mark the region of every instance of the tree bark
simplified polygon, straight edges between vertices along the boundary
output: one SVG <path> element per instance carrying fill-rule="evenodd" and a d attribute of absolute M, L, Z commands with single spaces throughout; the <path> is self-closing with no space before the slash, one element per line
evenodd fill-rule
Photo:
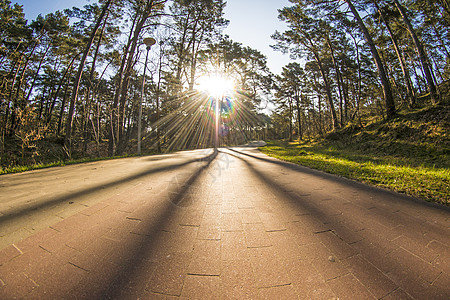
<path fill-rule="evenodd" d="M 298 127 L 298 131 L 299 141 L 302 141 L 303 137 L 302 127 L 301 120 L 301 108 L 300 103 L 302 95 L 298 95 L 298 91 L 296 91 L 296 103 L 297 115 Z"/>
<path fill-rule="evenodd" d="M 338 87 L 339 98 L 340 118 L 340 126 L 343 126 L 344 121 L 343 118 L 344 113 L 343 112 L 343 104 L 342 85 L 342 80 L 341 75 L 334 53 L 334 49 L 331 44 L 331 42 L 328 36 L 327 37 L 327 44 L 330 50 L 333 64 L 335 69 L 336 75 L 336 79 Z"/>
<path fill-rule="evenodd" d="M 98 29 L 99 28 L 104 17 L 109 7 L 113 0 L 108 0 L 104 5 L 101 13 L 97 20 L 97 21 L 92 31 L 87 45 L 84 52 L 78 69 L 73 88 L 71 96 L 68 117 L 67 123 L 66 124 L 65 141 L 64 143 L 68 151 L 68 155 L 70 156 L 71 146 L 71 142 L 72 124 L 76 100 L 78 96 L 78 91 L 85 63 L 91 47 Z"/>
<path fill-rule="evenodd" d="M 143 28 L 145 23 L 150 16 L 152 9 L 154 5 L 154 0 L 148 1 L 136 26 L 132 39 L 130 52 L 129 52 L 125 68 L 123 83 L 121 87 L 120 99 L 119 110 L 119 125 L 117 147 L 116 151 L 121 153 L 125 144 L 124 136 L 125 112 L 125 106 L 127 99 L 129 80 L 133 67 L 135 63 L 135 53 L 138 43 L 139 36 Z"/>
<path fill-rule="evenodd" d="M 334 130 L 338 128 L 339 128 L 339 124 L 336 113 L 335 109 L 331 92 L 331 88 L 328 79 L 328 77 L 323 66 L 323 64 L 318 54 L 314 51 L 313 53 L 323 79 L 325 87 L 328 103 L 329 105 L 332 118 L 332 129 Z"/>
<path fill-rule="evenodd" d="M 415 47 L 420 59 L 425 76 L 428 88 L 431 98 L 433 104 L 439 103 L 439 96 L 433 78 L 431 67 L 427 56 L 422 43 L 420 42 L 410 21 L 404 8 L 399 2 L 398 0 L 393 0 L 395 5 L 400 13 L 411 36 L 414 42 Z"/>
<path fill-rule="evenodd" d="M 129 35 L 128 41 L 125 47 L 124 46 L 123 54 L 119 70 L 116 76 L 117 78 L 117 82 L 114 96 L 114 100 L 111 109 L 111 123 L 109 135 L 109 140 L 108 155 L 113 157 L 114 153 L 114 149 L 116 145 L 118 138 L 118 127 L 119 121 L 118 106 L 123 83 L 123 76 L 128 54 L 132 39 L 132 34 L 136 24 L 138 18 L 138 14 L 136 14 L 133 20 Z"/>
<path fill-rule="evenodd" d="M 381 19 L 384 23 L 388 32 L 394 47 L 397 57 L 399 61 L 405 82 L 408 96 L 409 102 L 410 107 L 414 107 L 415 103 L 415 94 L 411 83 L 411 79 L 400 49 L 398 45 L 397 41 L 388 22 L 380 8 L 377 2 L 377 0 L 374 0 L 373 2 L 377 9 Z"/>
<path fill-rule="evenodd" d="M 395 116 L 396 112 L 395 103 L 392 93 L 392 89 L 383 64 L 380 57 L 373 40 L 368 30 L 358 12 L 350 0 L 345 0 L 353 14 L 367 42 L 373 57 L 380 76 L 381 84 L 382 84 L 383 96 L 385 104 L 387 118 L 391 118 Z"/>

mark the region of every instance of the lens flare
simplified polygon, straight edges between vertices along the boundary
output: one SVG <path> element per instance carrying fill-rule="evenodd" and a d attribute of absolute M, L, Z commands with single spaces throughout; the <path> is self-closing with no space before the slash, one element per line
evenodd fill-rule
<path fill-rule="evenodd" d="M 198 90 L 207 92 L 211 95 L 215 97 L 219 97 L 225 94 L 225 93 L 234 89 L 234 81 L 229 78 L 219 75 L 209 75 L 211 76 L 202 77 L 198 79 L 198 84 L 197 88 Z"/>
<path fill-rule="evenodd" d="M 215 129 L 218 124 L 219 133 L 221 145 L 238 145 L 249 141 L 249 137 L 253 128 L 260 122 L 254 111 L 252 111 L 246 103 L 252 101 L 250 98 L 243 93 L 232 89 L 227 90 L 221 89 L 222 93 L 216 97 L 209 92 L 200 90 L 188 91 L 165 103 L 165 106 L 171 107 L 171 111 L 166 114 L 162 111 L 162 117 L 156 122 L 152 124 L 151 128 L 157 128 L 157 130 L 150 130 L 145 136 L 144 141 L 153 141 L 153 145 L 147 147 L 156 148 L 156 136 L 160 137 L 159 142 L 163 148 L 168 150 L 209 148 L 213 146 L 215 142 Z M 219 123 L 216 125 L 216 104 L 219 100 Z"/>

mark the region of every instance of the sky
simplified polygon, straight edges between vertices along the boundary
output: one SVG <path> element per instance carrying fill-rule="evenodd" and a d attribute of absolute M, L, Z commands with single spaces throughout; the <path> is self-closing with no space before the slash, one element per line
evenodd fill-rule
<path fill-rule="evenodd" d="M 279 74 L 283 66 L 290 62 L 289 57 L 273 50 L 269 45 L 274 44 L 274 42 L 270 37 L 276 30 L 283 31 L 287 28 L 283 22 L 279 21 L 277 9 L 290 5 L 289 0 L 227 0 L 227 6 L 225 9 L 225 18 L 231 21 L 224 33 L 229 35 L 231 39 L 257 50 L 264 54 L 268 59 L 268 66 L 273 73 Z M 92 0 L 11 0 L 12 3 L 17 3 L 23 6 L 26 19 L 30 21 L 35 19 L 38 14 L 44 15 L 48 13 L 73 7 L 73 6 L 80 7 L 88 3 L 97 2 Z"/>

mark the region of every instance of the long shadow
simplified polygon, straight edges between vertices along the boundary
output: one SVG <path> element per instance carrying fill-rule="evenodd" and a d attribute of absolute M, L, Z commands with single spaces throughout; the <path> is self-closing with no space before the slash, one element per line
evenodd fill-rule
<path fill-rule="evenodd" d="M 165 223 L 169 221 L 174 212 L 175 207 L 182 204 L 183 198 L 185 194 L 198 179 L 203 172 L 208 168 L 216 157 L 218 153 L 217 151 L 202 160 L 206 163 L 192 174 L 189 177 L 179 189 L 168 192 L 171 196 L 163 212 L 158 217 L 156 222 L 152 222 L 145 232 L 145 234 L 139 235 L 143 238 L 134 244 L 129 246 L 128 259 L 116 272 L 108 286 L 104 286 L 103 290 L 97 293 L 95 291 L 99 287 L 90 287 L 94 290 L 86 295 L 94 296 L 96 293 L 99 299 L 119 299 L 127 285 L 132 282 L 136 275 L 136 270 L 140 268 L 142 262 L 145 258 L 149 257 L 154 250 L 155 244 L 154 242 L 158 237 Z M 149 215 L 154 212 L 149 211 Z"/>
<path fill-rule="evenodd" d="M 18 209 L 6 215 L 0 216 L 0 226 L 1 226 L 8 221 L 55 205 L 61 202 L 69 202 L 69 201 L 79 197 L 83 197 L 93 193 L 99 190 L 113 187 L 116 185 L 129 182 L 148 175 L 161 172 L 172 170 L 195 163 L 206 161 L 211 161 L 218 153 L 213 153 L 204 157 L 203 157 L 186 161 L 182 163 L 164 166 L 147 170 L 131 175 L 127 177 L 112 181 L 108 183 L 99 185 L 85 189 L 85 190 L 74 192 L 68 195 L 59 196 L 50 198 L 46 201 L 38 204 L 30 205 L 25 208 Z"/>
<path fill-rule="evenodd" d="M 280 200 L 289 201 L 286 199 L 292 199 L 291 203 L 297 206 L 303 211 L 307 211 L 309 215 L 325 225 L 327 229 L 313 233 L 318 235 L 319 239 L 321 233 L 329 231 L 336 235 L 339 239 L 343 240 L 340 236 L 334 229 L 337 220 L 332 218 L 332 214 L 329 213 L 335 209 L 328 209 L 321 206 L 319 200 L 315 203 L 296 195 L 287 194 L 284 187 L 273 179 L 273 177 L 259 170 L 250 162 L 240 156 L 243 155 L 266 162 L 273 163 L 279 165 L 285 166 L 298 171 L 303 172 L 304 170 L 283 162 L 279 162 L 266 159 L 233 150 L 241 155 L 237 155 L 230 153 L 226 153 L 239 159 L 244 162 L 252 173 L 256 176 L 277 195 Z M 390 258 L 389 262 L 392 266 L 391 270 L 395 274 L 393 279 L 389 276 L 397 285 L 402 286 L 402 284 L 397 281 L 396 276 L 401 276 L 402 281 L 416 282 L 419 275 L 417 270 L 413 267 L 407 272 L 397 270 L 404 270 L 407 265 L 395 259 Z M 377 252 L 375 251 L 361 252 L 355 249 L 356 253 L 360 254 L 370 262 L 377 266 L 376 262 L 385 261 L 385 254 L 381 251 Z M 355 234 L 357 230 L 350 228 L 346 230 L 340 228 L 345 237 L 358 238 Z M 361 242 L 363 246 L 368 248 L 373 247 L 379 247 L 369 239 L 365 238 Z M 342 245 L 338 243 L 332 243 L 335 248 L 345 251 Z M 315 172 L 308 172 L 314 175 L 325 177 L 331 176 L 323 176 Z M 364 188 L 364 185 L 358 184 L 358 188 Z M 446 294 L 444 289 L 437 292 Z M 438 206 L 440 208 L 447 210 L 447 208 Z M 332 180 L 337 180 L 335 176 Z M 347 243 L 351 248 L 351 245 Z"/>
<path fill-rule="evenodd" d="M 310 175 L 319 177 L 324 179 L 343 184 L 368 192 L 374 192 L 383 194 L 387 196 L 395 196 L 399 200 L 406 202 L 413 203 L 420 206 L 425 206 L 443 210 L 450 212 L 450 206 L 444 206 L 440 204 L 432 202 L 427 202 L 421 199 L 397 193 L 393 191 L 388 190 L 373 186 L 362 183 L 336 175 L 313 169 L 303 166 L 292 163 L 279 160 L 272 159 L 268 159 L 260 157 L 243 152 L 237 150 L 232 148 L 226 148 L 229 150 L 251 158 L 277 165 L 296 171 L 298 171 Z"/>

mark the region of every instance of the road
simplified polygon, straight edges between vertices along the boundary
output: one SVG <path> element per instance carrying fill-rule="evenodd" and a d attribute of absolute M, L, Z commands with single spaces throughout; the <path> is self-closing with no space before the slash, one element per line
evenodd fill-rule
<path fill-rule="evenodd" d="M 450 295 L 450 209 L 444 207 L 271 158 L 250 147 L 228 149 L 187 151 L 165 155 L 130 158 L 75 165 L 0 176 L 0 299 L 56 299 L 370 299 L 448 299 Z"/>

